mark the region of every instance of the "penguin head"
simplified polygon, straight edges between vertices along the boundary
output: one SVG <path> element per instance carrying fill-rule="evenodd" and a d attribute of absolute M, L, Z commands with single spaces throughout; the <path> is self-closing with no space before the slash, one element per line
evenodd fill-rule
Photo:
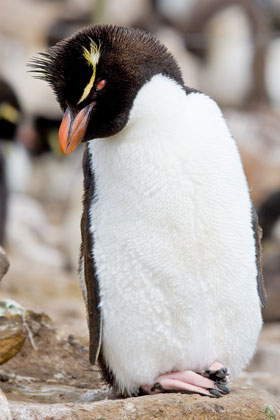
<path fill-rule="evenodd" d="M 183 87 L 183 82 L 180 70 L 173 57 L 161 43 L 155 39 L 152 35 L 137 29 L 103 25 L 98 25 L 80 30 L 69 38 L 60 42 L 39 57 L 32 60 L 30 64 L 37 77 L 46 80 L 51 86 L 64 113 L 59 132 L 60 147 L 65 155 L 71 153 L 81 141 L 85 141 L 112 136 L 120 132 L 128 122 L 129 114 L 138 90 L 156 74 L 162 74 L 173 79 Z"/>

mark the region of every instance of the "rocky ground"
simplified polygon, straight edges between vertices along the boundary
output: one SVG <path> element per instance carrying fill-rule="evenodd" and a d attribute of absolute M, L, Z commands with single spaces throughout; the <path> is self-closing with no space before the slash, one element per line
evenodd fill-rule
<path fill-rule="evenodd" d="M 222 401 L 196 395 L 169 394 L 149 396 L 111 401 L 104 401 L 93 404 L 56 404 L 52 406 L 46 405 L 30 404 L 28 408 L 22 403 L 11 404 L 11 412 L 13 416 L 13 420 L 25 420 L 27 414 L 29 420 L 42 419 L 48 420 L 52 419 L 59 420 L 89 420 L 93 419 L 100 420 L 110 419 L 119 420 L 129 419 L 138 420 L 142 419 L 149 420 L 173 419 L 204 420 L 216 419 L 223 420 L 239 420 L 243 419 L 252 420 L 276 420 L 280 418 L 280 407 L 277 401 L 265 391 L 261 391 L 248 387 L 234 387 L 232 393 L 227 396 L 223 397 Z"/>

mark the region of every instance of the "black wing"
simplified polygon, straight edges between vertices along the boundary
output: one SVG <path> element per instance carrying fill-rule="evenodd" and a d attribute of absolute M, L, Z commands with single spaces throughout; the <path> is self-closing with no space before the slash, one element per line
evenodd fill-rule
<path fill-rule="evenodd" d="M 259 225 L 258 221 L 258 217 L 255 209 L 252 206 L 252 223 L 255 235 L 256 249 L 256 261 L 258 273 L 257 274 L 257 287 L 260 299 L 261 305 L 264 308 L 266 304 L 267 295 L 266 294 L 262 269 L 262 249 L 261 242 L 262 234 L 262 230 Z"/>
<path fill-rule="evenodd" d="M 81 222 L 81 233 L 82 239 L 80 263 L 84 265 L 81 268 L 81 276 L 84 272 L 84 277 L 86 290 L 86 294 L 85 298 L 87 309 L 89 333 L 89 359 L 92 364 L 96 363 L 100 350 L 101 345 L 102 327 L 102 323 L 100 305 L 100 298 L 99 287 L 93 255 L 94 240 L 89 228 L 90 226 L 89 210 L 94 198 L 95 189 L 94 174 L 91 169 L 90 162 L 90 157 L 88 149 L 88 145 L 86 147 L 83 160 L 84 180 L 83 212 Z"/>

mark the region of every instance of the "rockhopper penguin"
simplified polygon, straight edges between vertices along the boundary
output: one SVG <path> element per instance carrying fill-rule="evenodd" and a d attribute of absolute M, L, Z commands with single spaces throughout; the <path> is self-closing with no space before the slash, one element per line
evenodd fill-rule
<path fill-rule="evenodd" d="M 65 154 L 71 153 L 81 141 L 86 142 L 84 158 L 84 209 L 81 223 L 82 241 L 80 264 L 81 282 L 87 307 L 90 338 L 90 359 L 92 363 L 99 362 L 104 378 L 122 394 L 131 395 L 171 391 L 193 392 L 218 397 L 228 392 L 227 379 L 237 376 L 253 356 L 262 323 L 260 306 L 266 303 L 260 264 L 260 234 L 237 148 L 217 104 L 209 97 L 185 86 L 178 66 L 171 54 L 151 35 L 136 29 L 102 25 L 85 28 L 50 49 L 32 62 L 33 72 L 50 83 L 64 112 L 59 134 L 60 147 Z"/>

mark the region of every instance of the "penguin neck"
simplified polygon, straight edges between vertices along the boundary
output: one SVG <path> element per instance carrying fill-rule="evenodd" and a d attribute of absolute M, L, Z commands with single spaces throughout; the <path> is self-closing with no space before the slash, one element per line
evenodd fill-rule
<path fill-rule="evenodd" d="M 124 128 L 116 135 L 102 139 L 96 139 L 102 141 L 105 147 L 109 145 L 129 143 L 143 141 L 149 141 L 153 138 L 155 139 L 160 137 L 160 133 L 178 128 L 181 118 L 184 120 L 184 118 L 181 114 L 183 108 L 181 105 L 186 99 L 186 93 L 183 87 L 174 80 L 161 74 L 157 74 L 141 88 L 136 96 L 129 114 L 128 122 Z"/>
<path fill-rule="evenodd" d="M 107 189 L 106 184 L 112 183 L 121 185 L 128 178 L 137 178 L 137 174 L 147 172 L 147 161 L 152 168 L 155 162 L 162 167 L 163 172 L 169 163 L 172 155 L 181 156 L 182 140 L 185 145 L 187 106 L 191 107 L 191 100 L 188 106 L 189 99 L 194 93 L 187 95 L 183 87 L 168 77 L 161 75 L 156 75 L 140 89 L 134 101 L 126 127 L 119 133 L 111 137 L 96 139 L 88 142 L 89 153 L 91 158 L 92 171 L 98 180 L 98 188 Z M 152 182 L 154 176 L 146 182 Z"/>
<path fill-rule="evenodd" d="M 158 126 L 160 120 L 160 126 L 164 125 L 169 120 L 175 117 L 178 111 L 178 101 L 185 99 L 186 94 L 182 86 L 178 84 L 175 80 L 161 74 L 157 74 L 140 89 L 134 101 L 133 106 L 130 112 L 128 122 L 126 127 L 128 128 L 136 124 L 143 125 L 150 124 Z"/>

